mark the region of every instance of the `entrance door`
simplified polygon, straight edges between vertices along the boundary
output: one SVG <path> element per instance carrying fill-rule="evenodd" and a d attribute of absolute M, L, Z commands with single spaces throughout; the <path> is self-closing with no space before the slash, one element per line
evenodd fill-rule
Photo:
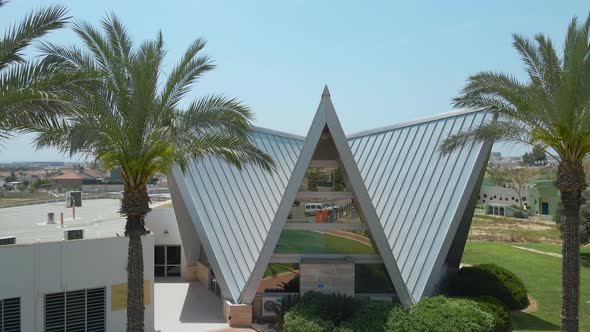
<path fill-rule="evenodd" d="M 541 205 L 541 214 L 546 215 L 550 214 L 549 213 L 549 206 L 548 202 L 542 202 Z"/>
<path fill-rule="evenodd" d="M 157 277 L 164 277 L 181 276 L 181 246 L 155 246 L 155 251 L 154 256 L 155 262 L 154 275 Z"/>

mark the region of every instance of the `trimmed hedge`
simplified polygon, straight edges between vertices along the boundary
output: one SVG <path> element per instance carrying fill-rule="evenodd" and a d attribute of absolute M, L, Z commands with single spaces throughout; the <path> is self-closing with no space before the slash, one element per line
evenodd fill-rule
<path fill-rule="evenodd" d="M 332 331 L 334 327 L 333 323 L 315 316 L 298 313 L 291 311 L 285 314 L 283 329 L 286 332 L 325 332 Z"/>
<path fill-rule="evenodd" d="M 522 309 L 527 307 L 529 303 L 527 295 L 527 289 L 519 278 L 514 274 L 506 269 L 493 264 L 482 264 L 460 269 L 456 275 L 449 280 L 449 295 L 456 296 L 474 297 L 481 296 L 491 296 L 500 300 L 511 309 Z"/>
<path fill-rule="evenodd" d="M 453 299 L 440 296 L 424 299 L 415 305 L 408 311 L 400 307 L 394 307 L 390 311 L 386 325 L 385 332 L 402 332 L 421 331 L 440 332 L 457 331 L 488 332 L 493 331 L 493 319 L 492 315 L 482 310 L 475 301 L 464 299 Z"/>
<path fill-rule="evenodd" d="M 381 302 L 369 302 L 358 309 L 349 321 L 343 321 L 339 327 L 334 330 L 334 332 L 383 332 L 389 311 L 392 306 L 393 305 Z"/>
<path fill-rule="evenodd" d="M 493 319 L 494 331 L 498 332 L 505 331 L 511 325 L 510 314 L 505 304 L 498 299 L 490 296 L 484 296 L 480 297 L 468 298 L 476 302 L 480 309 L 492 315 Z"/>
<path fill-rule="evenodd" d="M 334 327 L 339 325 L 341 321 L 348 319 L 353 315 L 359 304 L 352 297 L 340 294 L 323 294 L 316 292 L 306 292 L 285 316 L 283 328 L 285 332 L 301 332 L 308 331 L 312 332 L 319 331 L 332 331 Z"/>

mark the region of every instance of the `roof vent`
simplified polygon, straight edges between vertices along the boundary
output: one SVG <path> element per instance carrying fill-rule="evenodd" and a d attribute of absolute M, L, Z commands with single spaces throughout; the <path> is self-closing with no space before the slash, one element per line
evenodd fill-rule
<path fill-rule="evenodd" d="M 70 229 L 64 231 L 64 240 L 79 240 L 84 238 L 84 230 L 82 229 Z"/>
<path fill-rule="evenodd" d="M 7 237 L 0 237 L 0 245 L 12 245 L 16 244 L 16 237 L 14 236 L 9 236 Z"/>

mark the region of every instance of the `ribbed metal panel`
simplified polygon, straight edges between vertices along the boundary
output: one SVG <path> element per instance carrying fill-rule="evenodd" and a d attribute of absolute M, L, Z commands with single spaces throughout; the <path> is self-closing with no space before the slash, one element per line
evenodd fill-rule
<path fill-rule="evenodd" d="M 486 153 L 482 144 L 468 145 L 448 155 L 441 155 L 438 150 L 440 142 L 451 135 L 479 125 L 491 119 L 491 115 L 480 112 L 472 112 L 439 117 L 435 119 L 368 133 L 349 139 L 350 146 L 382 226 L 403 278 L 415 302 L 422 297 L 428 280 L 433 272 L 434 266 L 453 222 L 461 211 L 459 207 L 465 196 L 469 179 L 478 171 L 476 163 L 481 153 Z"/>
<path fill-rule="evenodd" d="M 192 161 L 184 174 L 175 176 L 178 182 L 182 181 L 187 191 L 183 198 L 187 204 L 191 204 L 198 217 L 193 219 L 193 223 L 200 223 L 197 228 L 203 230 L 205 234 L 199 234 L 202 240 L 208 244 L 212 253 L 210 260 L 215 259 L 230 294 L 224 294 L 237 301 L 251 275 L 269 231 L 270 227 L 304 141 L 292 135 L 269 131 L 258 131 L 253 134 L 254 143 L 272 157 L 276 164 L 276 172 L 270 173 L 256 166 L 245 166 L 241 171 L 218 158 L 208 157 L 196 161 Z"/>

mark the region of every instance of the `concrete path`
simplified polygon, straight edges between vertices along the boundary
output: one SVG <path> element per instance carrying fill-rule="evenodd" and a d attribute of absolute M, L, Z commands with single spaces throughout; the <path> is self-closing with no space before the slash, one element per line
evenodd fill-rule
<path fill-rule="evenodd" d="M 192 282 L 188 283 L 178 279 L 167 278 L 165 279 L 156 279 L 154 289 L 155 330 L 163 332 L 203 332 L 207 331 L 222 332 L 239 332 L 254 331 L 249 329 L 235 329 L 229 328 L 223 316 L 223 308 L 222 301 L 208 290 L 205 286 L 197 282 Z"/>
<path fill-rule="evenodd" d="M 512 245 L 513 248 L 515 248 L 532 252 L 549 256 L 558 258 L 562 258 L 562 255 L 560 254 L 542 251 L 530 248 Z"/>

